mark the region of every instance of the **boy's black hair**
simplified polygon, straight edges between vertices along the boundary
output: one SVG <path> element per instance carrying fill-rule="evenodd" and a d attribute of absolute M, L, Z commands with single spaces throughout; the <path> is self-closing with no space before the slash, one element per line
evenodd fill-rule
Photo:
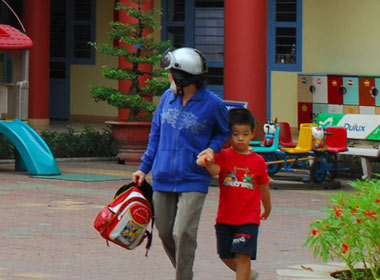
<path fill-rule="evenodd" d="M 255 120 L 253 115 L 248 109 L 242 108 L 233 108 L 228 111 L 229 117 L 229 128 L 232 129 L 233 125 L 248 125 L 251 127 L 252 131 L 253 132 L 255 128 Z"/>

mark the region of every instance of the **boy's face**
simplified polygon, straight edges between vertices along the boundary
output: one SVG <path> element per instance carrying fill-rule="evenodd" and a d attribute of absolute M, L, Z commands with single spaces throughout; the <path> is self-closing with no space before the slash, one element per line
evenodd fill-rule
<path fill-rule="evenodd" d="M 231 131 L 231 141 L 232 147 L 236 152 L 243 153 L 248 153 L 249 151 L 249 146 L 250 142 L 253 138 L 254 134 L 250 126 L 251 125 L 240 124 L 236 124 L 238 125 L 233 125 Z"/>

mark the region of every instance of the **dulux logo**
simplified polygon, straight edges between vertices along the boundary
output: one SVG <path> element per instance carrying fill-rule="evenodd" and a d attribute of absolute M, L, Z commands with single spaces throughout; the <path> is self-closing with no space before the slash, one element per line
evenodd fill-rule
<path fill-rule="evenodd" d="M 354 125 L 348 124 L 350 123 L 345 123 L 344 126 L 348 131 L 353 131 L 362 132 L 360 131 L 364 132 L 366 128 L 366 126 L 362 125 L 358 125 L 356 122 Z"/>

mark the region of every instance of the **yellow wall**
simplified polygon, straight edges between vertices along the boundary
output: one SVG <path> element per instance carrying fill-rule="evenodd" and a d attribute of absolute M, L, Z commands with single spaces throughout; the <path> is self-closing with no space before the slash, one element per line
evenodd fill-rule
<path fill-rule="evenodd" d="M 79 116 L 77 115 L 104 117 L 113 117 L 117 116 L 117 109 L 105 103 L 106 102 L 95 103 L 89 95 L 90 87 L 92 85 L 105 85 L 117 88 L 117 81 L 113 81 L 106 79 L 102 76 L 102 65 L 117 65 L 118 61 L 117 58 L 101 54 L 96 50 L 96 65 L 71 65 L 71 115 Z M 107 32 L 109 29 L 108 23 L 113 19 L 113 1 L 107 0 L 97 0 L 96 21 L 96 41 L 100 43 L 109 41 L 108 40 Z"/>
<path fill-rule="evenodd" d="M 327 73 L 380 75 L 380 54 L 379 50 L 380 42 L 380 0 L 303 0 L 303 62 L 302 73 Z M 297 124 L 297 112 L 296 108 L 297 100 L 297 72 L 272 72 L 271 94 L 272 98 L 272 118 L 278 117 L 279 121 L 288 121 L 294 128 Z"/>
<path fill-rule="evenodd" d="M 297 99 L 297 93 L 294 87 L 297 83 L 297 78 L 295 74 L 290 72 L 272 72 L 272 89 L 271 87 L 272 95 L 272 100 L 271 111 L 272 119 L 273 121 L 276 117 L 278 121 L 284 121 L 289 122 L 292 126 L 297 123 L 297 104 L 295 100 Z"/>

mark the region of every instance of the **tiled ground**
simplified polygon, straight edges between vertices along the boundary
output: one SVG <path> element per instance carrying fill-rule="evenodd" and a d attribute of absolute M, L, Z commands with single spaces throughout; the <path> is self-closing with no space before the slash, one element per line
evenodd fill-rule
<path fill-rule="evenodd" d="M 31 178 L 25 173 L 14 172 L 12 164 L 0 164 L 0 216 L 2 223 L 0 234 L 0 279 L 103 280 L 129 279 L 134 280 L 164 280 L 173 279 L 173 270 L 163 250 L 155 231 L 153 245 L 148 258 L 144 257 L 145 251 L 143 245 L 131 252 L 111 244 L 108 248 L 105 242 L 93 228 L 92 223 L 99 210 L 112 198 L 113 194 L 124 181 L 89 182 L 71 181 Z M 289 265 L 315 262 L 310 251 L 302 248 L 308 229 L 309 223 L 324 215 L 321 209 L 325 207 L 328 195 L 337 189 L 326 189 L 322 186 L 274 180 L 272 194 L 273 211 L 268 221 L 263 222 L 260 233 L 258 260 L 253 265 L 260 273 L 259 280 L 274 280 L 276 269 Z M 218 201 L 218 187 L 211 187 L 206 202 L 201 219 L 196 260 L 194 266 L 195 280 L 234 279 L 234 275 L 222 263 L 216 255 L 214 229 L 213 228 Z M 64 161 L 59 163 L 62 173 L 91 173 L 129 176 L 136 166 L 120 165 L 113 161 L 93 162 L 80 162 Z M 351 191 L 343 180 L 340 190 Z"/>

